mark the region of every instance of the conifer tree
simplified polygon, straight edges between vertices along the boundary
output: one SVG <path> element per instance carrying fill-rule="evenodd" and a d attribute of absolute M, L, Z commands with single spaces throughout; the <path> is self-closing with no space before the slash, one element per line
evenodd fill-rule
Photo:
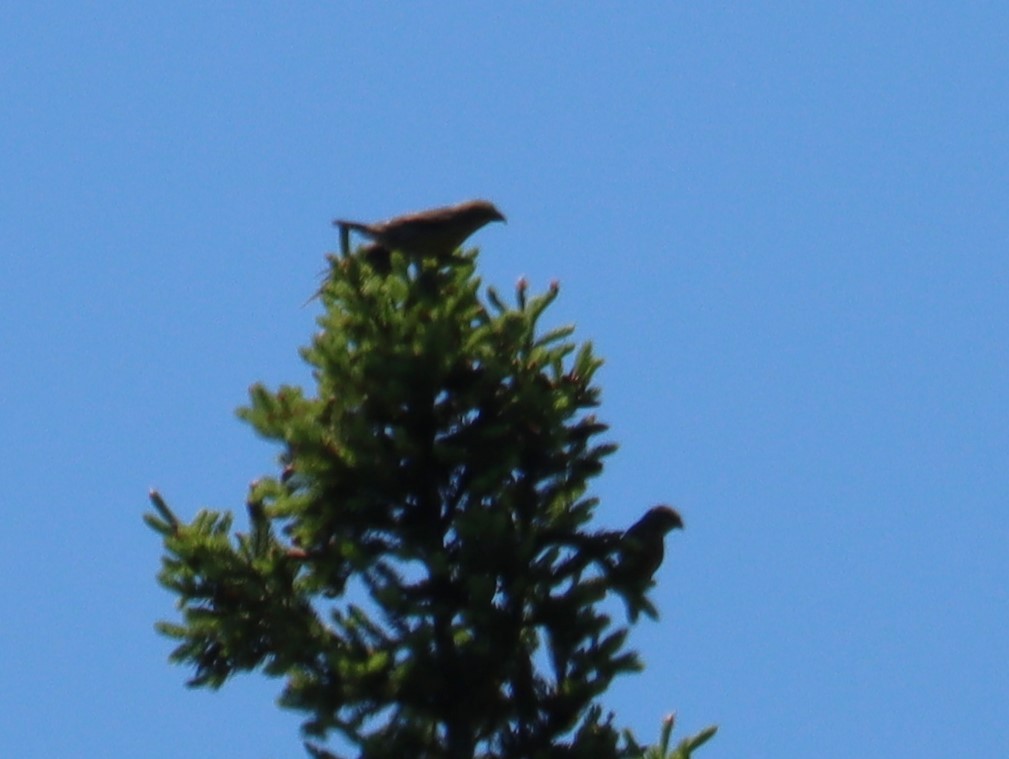
<path fill-rule="evenodd" d="M 157 492 L 150 494 L 156 511 L 145 518 L 163 536 L 165 551 L 159 581 L 177 596 L 182 620 L 159 623 L 160 631 L 178 641 L 171 659 L 194 668 L 190 685 L 217 688 L 235 673 L 257 669 L 285 680 L 280 703 L 305 714 L 306 748 L 315 757 L 330 757 L 326 738 L 339 734 L 365 759 L 416 757 L 531 759 L 623 757 L 635 748 L 629 733 L 619 729 L 597 700 L 616 676 L 640 670 L 638 655 L 625 646 L 629 628 L 602 611 L 610 594 L 620 595 L 631 619 L 656 612 L 647 596 L 667 531 L 682 525 L 673 510 L 659 506 L 628 532 L 590 528 L 596 503 L 588 486 L 616 445 L 599 439 L 608 428 L 591 413 L 600 400 L 593 378 L 601 363 L 588 343 L 575 345 L 570 326 L 544 331 L 537 325 L 559 289 L 532 297 L 521 281 L 512 306 L 475 276 L 477 251 L 420 259 L 393 252 L 380 260 L 357 252 L 331 256 L 318 332 L 301 354 L 314 369 L 314 394 L 289 385 L 273 391 L 256 384 L 239 416 L 280 449 L 278 473 L 253 482 L 247 496 L 248 530 L 232 534 L 232 514 L 203 510 L 188 524 L 179 520 Z"/>

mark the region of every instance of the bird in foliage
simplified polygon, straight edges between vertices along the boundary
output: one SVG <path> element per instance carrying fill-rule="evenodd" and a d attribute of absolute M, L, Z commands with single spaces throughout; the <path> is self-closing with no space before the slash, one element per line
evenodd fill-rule
<path fill-rule="evenodd" d="M 432 209 L 400 216 L 382 222 L 366 223 L 339 219 L 332 222 L 341 230 L 341 246 L 345 254 L 349 246 L 349 231 L 355 231 L 370 239 L 382 249 L 389 251 L 398 250 L 410 255 L 443 257 L 451 255 L 470 236 L 488 223 L 505 220 L 504 216 L 491 202 L 484 200 L 471 200 L 456 205 Z"/>
<path fill-rule="evenodd" d="M 642 596 L 652 582 L 652 578 L 664 559 L 664 538 L 671 530 L 684 528 L 682 518 L 676 510 L 666 505 L 659 505 L 652 508 L 640 519 L 622 534 L 616 547 L 617 556 L 609 574 L 617 592 L 623 596 L 628 605 L 632 621 L 636 619 L 641 610 L 645 610 L 654 617 L 654 610 Z"/>

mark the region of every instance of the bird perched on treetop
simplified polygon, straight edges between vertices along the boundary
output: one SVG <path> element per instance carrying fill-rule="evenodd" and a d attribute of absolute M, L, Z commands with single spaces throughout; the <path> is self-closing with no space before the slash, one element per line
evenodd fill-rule
<path fill-rule="evenodd" d="M 371 224 L 339 219 L 332 222 L 341 229 L 341 244 L 346 254 L 348 245 L 349 231 L 356 231 L 373 240 L 378 246 L 389 251 L 398 250 L 408 254 L 420 256 L 448 256 L 461 246 L 469 236 L 490 222 L 506 220 L 504 216 L 491 202 L 484 200 L 471 200 L 452 206 L 437 208 L 404 215 Z"/>
<path fill-rule="evenodd" d="M 649 603 L 639 607 L 641 596 L 650 584 L 664 557 L 664 539 L 667 533 L 674 529 L 682 529 L 684 523 L 678 512 L 669 506 L 660 505 L 652 508 L 639 520 L 624 532 L 619 541 L 618 556 L 610 574 L 616 590 L 623 595 L 628 604 L 632 620 L 636 618 L 641 608 L 653 614 Z"/>

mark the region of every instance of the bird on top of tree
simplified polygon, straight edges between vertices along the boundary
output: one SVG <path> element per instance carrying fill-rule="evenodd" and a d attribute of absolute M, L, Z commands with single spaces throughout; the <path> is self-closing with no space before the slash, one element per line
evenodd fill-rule
<path fill-rule="evenodd" d="M 456 205 L 431 209 L 403 215 L 379 222 L 367 223 L 338 219 L 333 222 L 341 230 L 341 246 L 345 254 L 349 248 L 349 231 L 355 231 L 369 238 L 382 249 L 389 251 L 398 250 L 411 255 L 444 257 L 454 252 L 471 235 L 490 222 L 505 221 L 505 217 L 491 202 L 484 200 L 470 200 Z"/>

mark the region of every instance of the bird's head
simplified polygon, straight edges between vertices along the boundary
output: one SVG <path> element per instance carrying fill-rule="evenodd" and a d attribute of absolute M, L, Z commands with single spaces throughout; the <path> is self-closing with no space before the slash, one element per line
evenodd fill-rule
<path fill-rule="evenodd" d="M 641 523 L 646 524 L 649 530 L 660 533 L 664 535 L 674 529 L 683 529 L 683 523 L 682 518 L 676 510 L 666 505 L 659 505 L 650 509 L 641 519 Z"/>
<path fill-rule="evenodd" d="M 488 223 L 499 221 L 506 223 L 506 217 L 498 210 L 494 204 L 486 200 L 478 199 L 463 203 L 458 207 L 460 214 L 471 220 L 478 228 Z"/>

